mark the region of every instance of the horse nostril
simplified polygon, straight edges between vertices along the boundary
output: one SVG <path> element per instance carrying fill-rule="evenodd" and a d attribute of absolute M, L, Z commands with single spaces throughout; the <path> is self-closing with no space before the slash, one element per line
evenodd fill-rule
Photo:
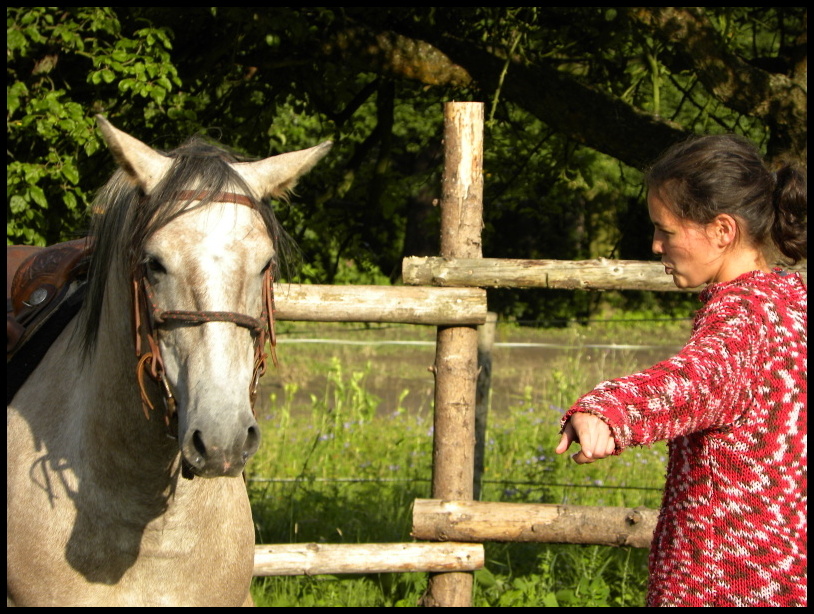
<path fill-rule="evenodd" d="M 251 426 L 248 430 L 243 452 L 242 456 L 244 463 L 255 453 L 259 446 L 260 435 L 258 426 Z"/>
<path fill-rule="evenodd" d="M 196 458 L 189 460 L 192 464 L 198 467 L 204 464 L 207 453 L 206 447 L 202 439 L 201 431 L 195 430 L 192 436 L 192 443 L 197 454 Z"/>

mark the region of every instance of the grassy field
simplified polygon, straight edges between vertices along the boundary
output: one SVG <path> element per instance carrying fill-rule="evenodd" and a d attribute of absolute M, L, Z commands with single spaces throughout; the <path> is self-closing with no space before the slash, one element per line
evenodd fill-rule
<path fill-rule="evenodd" d="M 261 417 L 263 444 L 248 470 L 249 484 L 259 543 L 323 542 L 330 543 L 409 542 L 413 499 L 430 497 L 433 407 L 423 388 L 433 382 L 425 371 L 434 354 L 433 347 L 379 344 L 384 340 L 434 341 L 434 329 L 414 327 L 316 327 L 299 324 L 280 331 L 281 368 L 269 381 Z M 516 339 L 561 347 L 539 359 L 512 360 L 510 346 L 495 354 L 493 407 L 486 437 L 486 461 L 482 500 L 658 507 L 666 458 L 665 446 L 628 450 L 624 455 L 582 467 L 554 454 L 561 411 L 600 380 L 630 372 L 670 355 L 687 338 L 688 322 L 668 324 L 613 325 L 553 331 L 533 331 L 501 326 L 496 341 L 511 344 Z M 643 606 L 647 550 L 593 546 L 487 543 L 486 568 L 475 573 L 474 606 Z M 252 591 L 258 606 L 415 606 L 426 587 L 426 574 L 381 574 L 373 575 L 257 578 Z M 305 338 L 343 339 L 367 344 L 295 343 Z M 636 345 L 657 346 L 643 350 Z"/>

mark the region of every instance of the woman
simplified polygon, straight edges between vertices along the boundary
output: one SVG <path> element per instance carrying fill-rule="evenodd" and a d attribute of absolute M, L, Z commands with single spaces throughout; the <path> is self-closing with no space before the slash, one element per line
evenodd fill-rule
<path fill-rule="evenodd" d="M 668 149 L 646 174 L 647 204 L 655 230 L 652 247 L 680 289 L 705 285 L 689 342 L 676 356 L 638 374 L 603 383 L 579 399 L 565 415 L 557 452 L 563 454 L 574 441 L 582 448 L 572 458 L 580 464 L 618 454 L 628 447 L 668 439 L 670 452 L 664 496 L 650 554 L 647 606 L 806 606 L 807 400 L 807 290 L 800 276 L 769 267 L 776 249 L 793 263 L 806 258 L 806 181 L 804 173 L 788 164 L 771 174 L 754 145 L 737 136 L 719 135 L 692 139 Z"/>

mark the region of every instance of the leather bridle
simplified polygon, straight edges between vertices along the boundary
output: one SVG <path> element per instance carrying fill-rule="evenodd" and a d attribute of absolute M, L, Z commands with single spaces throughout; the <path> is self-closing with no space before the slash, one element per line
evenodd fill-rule
<path fill-rule="evenodd" d="M 152 286 L 147 275 L 147 265 L 143 263 L 137 267 L 132 280 L 133 297 L 135 346 L 137 361 L 136 375 L 145 415 L 149 421 L 149 410 L 154 410 L 155 406 L 146 391 L 144 374 L 148 374 L 156 383 L 161 391 L 165 407 L 165 422 L 169 428 L 171 419 L 176 411 L 176 401 L 166 377 L 157 335 L 159 329 L 173 322 L 188 326 L 194 326 L 216 321 L 233 323 L 240 327 L 249 329 L 254 340 L 254 368 L 249 390 L 249 397 L 253 413 L 259 379 L 265 373 L 267 356 L 264 345 L 268 339 L 273 363 L 277 366 L 275 348 L 273 278 L 270 265 L 263 274 L 263 285 L 262 312 L 259 318 L 235 312 L 163 310 L 156 303 Z M 256 208 L 254 203 L 248 196 L 232 193 L 220 193 L 212 197 L 213 202 L 233 203 Z M 208 194 L 185 191 L 178 195 L 179 200 L 202 200 Z"/>

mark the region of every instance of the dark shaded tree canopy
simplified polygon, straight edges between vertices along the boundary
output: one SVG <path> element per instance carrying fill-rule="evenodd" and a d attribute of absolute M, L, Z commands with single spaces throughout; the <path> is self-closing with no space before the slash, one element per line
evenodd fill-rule
<path fill-rule="evenodd" d="M 15 243 L 51 243 L 83 232 L 88 202 L 113 168 L 91 120 L 97 112 L 151 145 L 169 148 L 198 132 L 255 158 L 304 147 L 329 137 L 337 141 L 330 159 L 303 182 L 291 203 L 278 203 L 279 217 L 303 250 L 302 279 L 324 283 L 397 280 L 402 256 L 437 254 L 443 103 L 452 100 L 484 101 L 487 115 L 484 256 L 532 258 L 647 257 L 651 230 L 641 201 L 640 171 L 670 144 L 693 133 L 734 132 L 753 138 L 771 159 L 788 157 L 805 164 L 807 124 L 807 9 L 798 7 L 303 7 L 8 7 L 7 12 L 7 241 Z M 519 318 L 554 309 L 559 298 L 505 297 L 497 307 Z M 590 296 L 579 309 L 590 311 L 596 298 Z"/>

